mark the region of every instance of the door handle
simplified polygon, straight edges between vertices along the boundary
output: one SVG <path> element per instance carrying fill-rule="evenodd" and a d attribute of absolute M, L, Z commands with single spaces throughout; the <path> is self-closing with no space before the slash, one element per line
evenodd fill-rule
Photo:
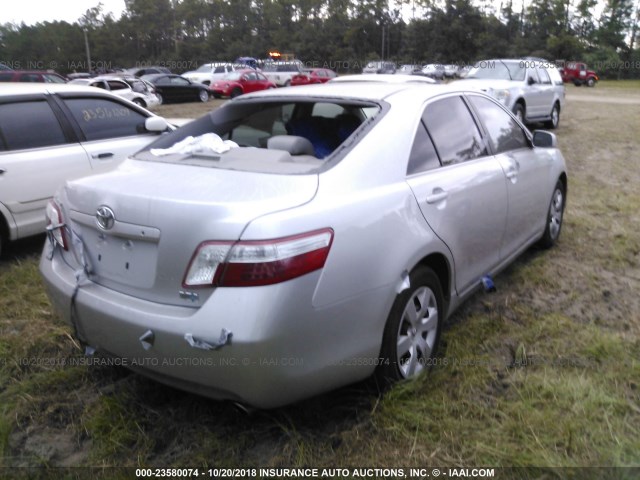
<path fill-rule="evenodd" d="M 507 171 L 506 169 L 505 175 L 509 180 L 516 178 L 519 172 L 520 166 L 519 162 L 512 156 L 508 154 L 509 164 Z"/>
<path fill-rule="evenodd" d="M 97 159 L 105 159 L 110 158 L 114 156 L 114 154 L 110 152 L 106 152 L 104 153 L 94 154 L 93 153 L 92 158 Z"/>
<path fill-rule="evenodd" d="M 445 191 L 441 189 L 434 189 L 433 193 L 426 198 L 426 202 L 429 204 L 437 203 L 448 198 L 448 192 Z"/>

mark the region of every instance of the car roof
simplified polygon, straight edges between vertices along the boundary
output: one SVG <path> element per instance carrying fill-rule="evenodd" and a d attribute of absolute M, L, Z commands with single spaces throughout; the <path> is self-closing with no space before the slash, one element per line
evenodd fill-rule
<path fill-rule="evenodd" d="M 39 83 L 22 82 L 4 82 L 0 84 L 0 96 L 17 95 L 42 94 L 45 93 L 81 93 L 88 92 L 95 93 L 96 91 L 95 87 L 86 86 L 75 84 Z"/>
<path fill-rule="evenodd" d="M 163 77 L 180 77 L 180 75 L 171 73 L 154 73 L 152 74 L 147 74 L 140 77 L 139 78 L 149 81 L 152 81 L 158 78 Z"/>
<path fill-rule="evenodd" d="M 328 82 L 323 84 L 299 86 L 283 89 L 272 89 L 243 95 L 234 101 L 261 98 L 270 99 L 281 98 L 291 100 L 298 98 L 325 98 L 329 99 L 344 98 L 345 100 L 380 101 L 397 93 L 414 91 L 421 99 L 425 99 L 446 93 L 461 92 L 467 91 L 477 93 L 471 89 L 463 89 L 458 85 L 405 82 L 401 83 L 369 82 L 364 81 L 360 82 Z"/>
<path fill-rule="evenodd" d="M 391 74 L 356 74 L 354 75 L 347 75 L 336 77 L 330 80 L 329 83 L 365 82 L 370 83 L 396 83 L 394 84 L 403 83 L 428 83 L 426 84 L 436 83 L 435 80 L 426 77 L 415 75 Z"/>

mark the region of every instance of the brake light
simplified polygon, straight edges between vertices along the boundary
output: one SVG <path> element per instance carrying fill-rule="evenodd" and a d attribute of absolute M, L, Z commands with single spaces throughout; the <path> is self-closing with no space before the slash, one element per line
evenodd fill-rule
<path fill-rule="evenodd" d="M 50 200 L 45 210 L 47 225 L 46 229 L 51 238 L 65 250 L 68 250 L 68 246 L 64 229 L 64 224 L 59 206 L 52 200 Z"/>
<path fill-rule="evenodd" d="M 307 233 L 278 239 L 259 241 L 217 242 L 204 242 L 198 246 L 190 263 L 183 282 L 183 287 L 187 288 L 213 286 L 258 286 L 275 284 L 296 278 L 322 268 L 324 265 L 330 249 L 333 237 L 333 229 L 323 229 Z"/>

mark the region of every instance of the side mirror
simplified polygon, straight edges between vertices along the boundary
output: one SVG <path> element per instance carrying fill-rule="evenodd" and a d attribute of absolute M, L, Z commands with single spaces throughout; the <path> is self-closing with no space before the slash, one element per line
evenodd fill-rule
<path fill-rule="evenodd" d="M 532 77 L 528 77 L 528 82 L 527 80 L 528 85 L 532 85 L 536 83 L 535 79 Z"/>
<path fill-rule="evenodd" d="M 550 132 L 542 130 L 535 130 L 533 133 L 533 143 L 534 147 L 547 148 L 557 148 L 557 140 L 556 135 Z"/>
<path fill-rule="evenodd" d="M 148 117 L 145 121 L 145 129 L 149 132 L 162 132 L 168 129 L 169 125 L 167 121 L 162 117 L 157 116 Z"/>

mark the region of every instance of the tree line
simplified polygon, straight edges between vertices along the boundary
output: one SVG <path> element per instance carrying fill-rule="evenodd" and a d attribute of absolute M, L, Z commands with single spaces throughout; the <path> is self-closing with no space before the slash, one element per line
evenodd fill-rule
<path fill-rule="evenodd" d="M 206 62 L 232 60 L 240 56 L 266 57 L 270 50 L 292 53 L 310 66 L 325 66 L 340 72 L 358 72 L 368 61 L 382 59 L 403 63 L 445 63 L 468 64 L 481 59 L 531 56 L 554 60 L 584 60 L 602 76 L 612 78 L 640 78 L 640 50 L 638 46 L 640 15 L 640 0 L 505 0 L 498 6 L 490 0 L 125 0 L 125 10 L 119 18 L 104 13 L 102 3 L 90 9 L 74 23 L 55 21 L 28 25 L 0 24 L 0 62 L 17 69 L 53 69 L 63 73 L 157 64 L 181 73 Z M 91 66 L 86 59 L 85 39 L 90 48 Z"/>

